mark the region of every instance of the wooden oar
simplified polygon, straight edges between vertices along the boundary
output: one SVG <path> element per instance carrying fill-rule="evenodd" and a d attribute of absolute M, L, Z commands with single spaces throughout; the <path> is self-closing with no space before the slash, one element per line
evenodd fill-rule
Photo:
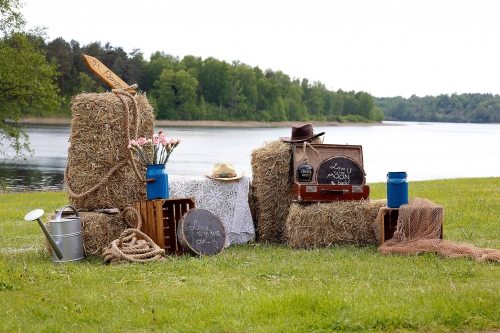
<path fill-rule="evenodd" d="M 91 56 L 83 54 L 83 57 L 90 69 L 104 81 L 113 89 L 124 89 L 130 86 L 122 80 L 115 74 L 104 65 L 97 59 Z M 132 89 L 128 89 L 127 92 L 133 95 L 136 94 L 136 91 Z"/>

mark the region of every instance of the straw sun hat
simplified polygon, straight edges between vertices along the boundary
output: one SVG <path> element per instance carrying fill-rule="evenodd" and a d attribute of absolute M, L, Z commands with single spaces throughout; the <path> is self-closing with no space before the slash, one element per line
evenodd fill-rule
<path fill-rule="evenodd" d="M 243 177 L 244 173 L 244 171 L 239 174 L 236 174 L 235 168 L 231 162 L 227 162 L 223 163 L 215 163 L 213 167 L 213 170 L 211 175 L 205 174 L 206 177 L 213 179 L 227 181 L 233 180 L 237 180 Z"/>

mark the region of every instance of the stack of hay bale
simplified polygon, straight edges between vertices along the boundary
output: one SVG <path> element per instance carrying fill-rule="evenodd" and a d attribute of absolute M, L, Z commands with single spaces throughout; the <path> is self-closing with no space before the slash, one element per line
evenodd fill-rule
<path fill-rule="evenodd" d="M 152 137 L 154 132 L 154 112 L 145 94 L 121 96 L 114 92 L 105 93 L 84 93 L 74 96 L 72 100 L 72 119 L 67 162 L 65 173 L 65 183 L 69 201 L 79 212 L 81 218 L 85 255 L 101 255 L 104 248 L 127 228 L 123 211 L 127 207 L 133 206 L 133 201 L 146 200 L 146 186 L 139 176 L 145 174 L 145 167 L 134 161 L 127 147 L 130 140 L 140 137 Z M 115 214 L 100 213 L 95 210 L 118 208 L 119 213 Z M 48 219 L 54 219 L 55 214 Z"/>
<path fill-rule="evenodd" d="M 293 203 L 294 186 L 293 155 L 292 150 L 293 144 L 277 140 L 264 143 L 263 147 L 253 150 L 251 164 L 253 173 L 251 204 L 256 226 L 256 236 L 258 241 L 274 243 L 286 243 L 295 248 L 304 248 L 325 247 L 335 244 L 377 244 L 377 239 L 372 226 L 380 208 L 386 204 L 386 200 L 339 201 L 328 203 Z M 310 143 L 317 144 L 322 143 L 321 138 L 315 138 Z"/>

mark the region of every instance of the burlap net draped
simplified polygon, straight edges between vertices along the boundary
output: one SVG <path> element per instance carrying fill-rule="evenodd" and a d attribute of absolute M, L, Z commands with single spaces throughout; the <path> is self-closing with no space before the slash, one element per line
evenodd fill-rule
<path fill-rule="evenodd" d="M 478 248 L 471 244 L 455 242 L 448 240 L 439 239 L 444 218 L 444 209 L 438 209 L 440 206 L 424 198 L 411 198 L 408 204 L 402 205 L 399 209 L 397 224 L 397 228 L 393 236 L 379 247 L 379 251 L 384 254 L 398 254 L 405 255 L 432 252 L 444 257 L 469 257 L 479 261 L 489 260 L 500 261 L 500 250 L 485 248 Z M 376 220 L 373 225 L 375 233 L 379 234 L 379 221 L 386 210 L 381 208 Z"/>

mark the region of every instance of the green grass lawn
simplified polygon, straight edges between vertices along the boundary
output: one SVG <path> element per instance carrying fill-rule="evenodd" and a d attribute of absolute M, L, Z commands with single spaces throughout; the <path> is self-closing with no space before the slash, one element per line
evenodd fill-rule
<path fill-rule="evenodd" d="M 215 257 L 170 257 L 163 263 L 106 265 L 101 258 L 86 258 L 83 263 L 54 264 L 44 248 L 44 236 L 37 223 L 23 221 L 24 214 L 40 207 L 48 214 L 68 203 L 65 193 L 0 194 L 0 332 L 340 332 L 412 332 L 475 332 L 500 328 L 500 264 L 496 262 L 479 262 L 466 258 L 443 258 L 433 254 L 402 256 L 396 255 L 382 256 L 375 246 L 335 246 L 326 249 L 294 250 L 285 245 L 251 244 L 231 246 Z M 500 248 L 500 178 L 481 178 L 415 182 L 409 182 L 410 197 L 427 198 L 445 207 L 445 239 L 471 243 L 479 247 Z M 385 183 L 371 184 L 371 199 L 385 198 Z"/>

